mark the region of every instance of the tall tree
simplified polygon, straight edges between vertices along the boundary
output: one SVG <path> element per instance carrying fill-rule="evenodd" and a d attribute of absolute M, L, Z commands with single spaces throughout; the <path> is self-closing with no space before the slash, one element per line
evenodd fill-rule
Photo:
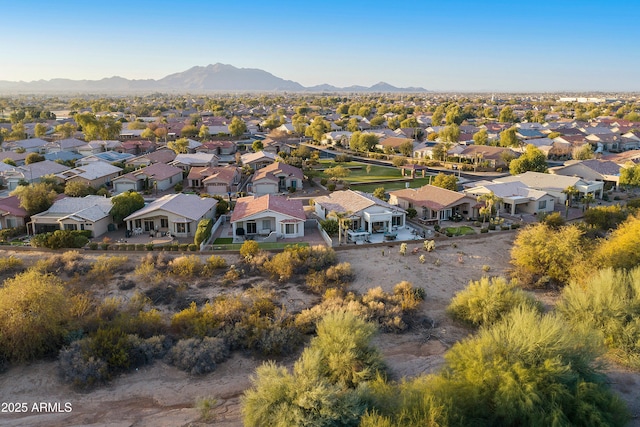
<path fill-rule="evenodd" d="M 434 186 L 446 189 L 453 191 L 457 191 L 458 181 L 457 177 L 455 175 L 451 175 L 440 172 L 436 175 L 431 183 Z"/>
<path fill-rule="evenodd" d="M 171 149 L 172 150 L 177 154 L 184 154 L 188 152 L 189 142 L 187 138 L 180 138 L 174 141 L 169 141 L 167 144 L 167 148 Z"/>
<path fill-rule="evenodd" d="M 31 216 L 45 211 L 51 207 L 57 196 L 56 192 L 50 184 L 40 182 L 42 183 L 31 184 L 26 186 L 19 186 L 11 192 L 11 195 L 16 196 L 20 202 L 20 206 L 26 210 Z"/>
<path fill-rule="evenodd" d="M 506 106 L 500 111 L 499 116 L 499 122 L 502 123 L 513 123 L 517 121 L 517 118 L 513 110 L 510 106 Z"/>
<path fill-rule="evenodd" d="M 532 144 L 528 144 L 524 153 L 518 158 L 511 161 L 509 167 L 511 175 L 517 175 L 529 171 L 545 173 L 548 171 L 548 167 L 545 154 Z"/>
<path fill-rule="evenodd" d="M 316 116 L 310 125 L 306 128 L 305 133 L 306 136 L 312 137 L 314 141 L 320 142 L 324 134 L 330 130 L 330 124 L 320 116 Z"/>
<path fill-rule="evenodd" d="M 488 143 L 488 133 L 486 129 L 481 129 L 473 135 L 474 144 L 477 145 L 487 145 Z"/>
<path fill-rule="evenodd" d="M 444 142 L 457 143 L 459 140 L 461 131 L 458 125 L 456 123 L 446 126 L 439 133 L 439 138 Z"/>
<path fill-rule="evenodd" d="M 34 134 L 37 138 L 41 138 L 45 136 L 49 127 L 46 124 L 42 123 L 37 123 L 34 128 Z"/>
<path fill-rule="evenodd" d="M 116 223 L 120 223 L 128 216 L 134 212 L 144 207 L 145 203 L 144 198 L 137 192 L 131 190 L 112 198 L 111 201 L 113 206 L 110 213 Z"/>
<path fill-rule="evenodd" d="M 517 130 L 515 127 L 511 127 L 511 128 L 503 130 L 500 134 L 500 146 L 505 147 L 516 147 L 520 145 L 520 142 L 516 135 Z"/>
<path fill-rule="evenodd" d="M 240 118 L 236 116 L 235 115 L 232 119 L 231 123 L 229 125 L 229 129 L 231 133 L 231 135 L 235 137 L 239 137 L 244 134 L 247 130 L 247 127 L 244 121 Z"/>

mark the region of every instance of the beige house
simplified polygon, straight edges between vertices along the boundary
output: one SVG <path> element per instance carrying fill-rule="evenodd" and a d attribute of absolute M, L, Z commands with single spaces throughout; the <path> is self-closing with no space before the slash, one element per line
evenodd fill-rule
<path fill-rule="evenodd" d="M 215 219 L 217 200 L 213 198 L 202 198 L 193 194 L 178 193 L 164 196 L 152 202 L 124 219 L 127 229 L 132 232 L 161 233 L 181 237 L 194 237 L 199 221 L 203 219 Z"/>
<path fill-rule="evenodd" d="M 289 199 L 284 196 L 266 194 L 261 196 L 249 196 L 238 199 L 231 217 L 234 239 L 241 241 L 248 237 L 258 236 L 280 238 L 304 237 L 304 225 L 306 217 L 302 203 L 299 199 Z"/>
<path fill-rule="evenodd" d="M 426 223 L 437 223 L 457 217 L 469 217 L 473 216 L 476 199 L 465 194 L 430 185 L 427 185 L 416 189 L 410 188 L 388 192 L 390 196 L 389 203 L 400 207 L 406 210 L 410 208 L 416 209 L 417 213 L 418 219 Z"/>
<path fill-rule="evenodd" d="M 112 207 L 111 198 L 93 195 L 83 197 L 65 197 L 55 201 L 47 211 L 31 216 L 31 220 L 27 226 L 27 231 L 31 234 L 35 234 L 60 230 L 88 230 L 92 231 L 92 237 L 98 237 L 107 232 L 109 225 L 114 222 L 110 214 Z"/>
<path fill-rule="evenodd" d="M 296 167 L 280 162 L 276 162 L 268 165 L 255 171 L 251 183 L 249 191 L 255 195 L 274 194 L 281 193 L 289 191 L 294 192 L 298 189 L 302 189 L 304 176 L 302 170 Z"/>
<path fill-rule="evenodd" d="M 239 168 L 231 165 L 226 166 L 210 167 L 192 167 L 187 178 L 189 187 L 196 189 L 204 189 L 207 194 L 226 197 L 231 193 L 237 192 L 241 179 L 241 172 Z"/>
<path fill-rule="evenodd" d="M 555 198 L 547 192 L 530 188 L 522 182 L 516 181 L 505 183 L 488 183 L 463 190 L 470 197 L 476 198 L 483 195 L 493 193 L 502 200 L 496 207 L 499 212 L 503 212 L 511 215 L 524 214 L 530 214 L 535 215 L 545 213 L 553 212 L 555 207 Z M 474 217 L 478 216 L 480 212 L 474 212 Z"/>

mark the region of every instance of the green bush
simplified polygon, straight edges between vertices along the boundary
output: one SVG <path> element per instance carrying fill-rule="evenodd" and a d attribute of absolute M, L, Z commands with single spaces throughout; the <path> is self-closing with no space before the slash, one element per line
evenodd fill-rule
<path fill-rule="evenodd" d="M 636 267 L 630 271 L 607 269 L 599 271 L 585 283 L 574 282 L 563 289 L 557 309 L 567 321 L 576 329 L 585 328 L 597 331 L 602 341 L 609 349 L 609 356 L 618 362 L 635 370 L 640 369 L 640 268 Z"/>
<path fill-rule="evenodd" d="M 485 227 L 483 227 L 482 229 L 481 227 L 480 233 L 488 233 L 489 231 L 489 229 Z"/>
<path fill-rule="evenodd" d="M 474 326 L 488 326 L 498 321 L 516 307 L 525 306 L 540 310 L 541 306 L 534 298 L 518 288 L 515 282 L 509 282 L 501 277 L 484 277 L 477 281 L 471 281 L 466 289 L 456 293 L 446 311 L 454 318 Z"/>
<path fill-rule="evenodd" d="M 91 250 L 97 250 L 99 245 L 97 242 L 90 242 L 88 245 Z"/>
<path fill-rule="evenodd" d="M 194 244 L 189 244 L 188 246 L 188 250 L 192 252 L 194 252 L 198 250 L 198 245 Z"/>
<path fill-rule="evenodd" d="M 89 238 L 86 237 L 84 232 L 73 230 L 57 230 L 53 232 L 38 234 L 32 237 L 31 241 L 31 245 L 35 247 L 42 247 L 51 249 L 72 248 L 80 248 L 85 246 L 89 242 Z"/>
<path fill-rule="evenodd" d="M 213 225 L 213 221 L 210 219 L 203 219 L 199 221 L 195 234 L 194 239 L 194 244 L 198 246 L 203 242 L 207 241 L 211 236 L 211 232 Z"/>

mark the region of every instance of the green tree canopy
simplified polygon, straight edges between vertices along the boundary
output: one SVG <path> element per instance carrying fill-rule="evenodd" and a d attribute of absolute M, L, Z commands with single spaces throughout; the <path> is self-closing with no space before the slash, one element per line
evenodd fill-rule
<path fill-rule="evenodd" d="M 434 186 L 446 189 L 453 191 L 457 191 L 458 181 L 457 176 L 450 174 L 446 174 L 440 171 L 434 178 L 431 183 Z"/>
<path fill-rule="evenodd" d="M 444 127 L 439 133 L 439 137 L 443 142 L 447 142 L 456 143 L 459 141 L 461 131 L 458 125 L 455 123 Z"/>
<path fill-rule="evenodd" d="M 525 152 L 519 158 L 512 160 L 509 166 L 511 175 L 517 175 L 529 171 L 545 173 L 548 171 L 548 167 L 545 154 L 532 144 L 530 144 L 525 148 Z"/>
<path fill-rule="evenodd" d="M 111 215 L 116 223 L 121 223 L 128 216 L 134 212 L 144 207 L 145 204 L 144 199 L 140 194 L 131 190 L 116 196 L 111 199 L 113 207 L 111 211 Z"/>
<path fill-rule="evenodd" d="M 247 127 L 244 121 L 240 118 L 236 116 L 235 115 L 232 119 L 231 123 L 229 125 L 229 132 L 230 130 L 232 136 L 237 137 L 241 136 L 242 135 L 247 131 Z"/>
<path fill-rule="evenodd" d="M 500 111 L 498 119 L 500 123 L 513 123 L 517 121 L 517 118 L 512 108 L 508 106 L 506 106 Z"/>
<path fill-rule="evenodd" d="M 57 196 L 57 193 L 50 184 L 41 182 L 24 186 L 19 186 L 10 193 L 17 197 L 20 203 L 20 206 L 26 210 L 31 215 L 43 212 L 47 210 L 51 207 Z"/>
<path fill-rule="evenodd" d="M 26 156 L 25 160 L 25 164 L 29 164 L 41 162 L 45 160 L 44 156 L 40 154 L 35 152 L 31 152 Z"/>
<path fill-rule="evenodd" d="M 633 187 L 640 187 L 640 164 L 635 164 L 631 162 L 625 165 L 625 167 L 620 169 L 620 184 L 623 185 Z"/>
<path fill-rule="evenodd" d="M 473 135 L 474 144 L 477 145 L 487 145 L 488 143 L 488 133 L 486 129 L 481 129 Z"/>
<path fill-rule="evenodd" d="M 305 135 L 311 137 L 315 141 L 321 141 L 324 134 L 328 132 L 331 128 L 329 122 L 320 116 L 316 116 L 311 123 L 305 130 Z"/>
<path fill-rule="evenodd" d="M 511 127 L 511 128 L 503 130 L 500 134 L 500 146 L 505 147 L 516 147 L 520 145 L 520 141 L 516 135 L 517 130 L 515 127 Z"/>
<path fill-rule="evenodd" d="M 64 194 L 71 197 L 84 197 L 91 194 L 95 192 L 93 188 L 81 181 L 70 181 L 65 184 Z"/>
<path fill-rule="evenodd" d="M 172 150 L 177 154 L 184 154 L 188 152 L 189 143 L 188 139 L 183 137 L 178 139 L 174 141 L 169 141 L 167 144 L 167 148 L 171 149 Z"/>

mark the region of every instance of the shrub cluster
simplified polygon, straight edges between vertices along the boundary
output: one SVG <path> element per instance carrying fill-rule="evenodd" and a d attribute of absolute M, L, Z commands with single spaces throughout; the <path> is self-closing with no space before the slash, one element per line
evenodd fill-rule
<path fill-rule="evenodd" d="M 294 274 L 306 274 L 310 271 L 320 271 L 336 263 L 336 255 L 334 250 L 325 246 L 319 245 L 310 247 L 298 245 L 293 245 L 285 248 L 283 252 L 277 254 L 272 257 L 263 264 L 264 270 L 268 272 L 273 279 L 283 282 L 290 280 Z"/>
<path fill-rule="evenodd" d="M 32 237 L 31 241 L 31 245 L 35 247 L 42 247 L 50 249 L 73 248 L 79 248 L 83 247 L 88 243 L 91 236 L 91 231 L 67 230 L 58 230 L 51 232 L 38 234 Z"/>
<path fill-rule="evenodd" d="M 346 293 L 340 290 L 332 289 L 326 292 L 321 303 L 309 309 L 304 310 L 296 317 L 296 323 L 300 329 L 309 332 L 313 331 L 315 323 L 327 312 L 342 311 L 348 311 L 368 321 L 378 324 L 381 329 L 386 332 L 400 332 L 407 329 L 410 315 L 414 312 L 425 297 L 424 290 L 420 288 L 414 288 L 409 282 L 403 281 L 396 285 L 392 294 L 386 293 L 379 287 L 369 289 L 366 294 L 359 296 L 352 292 Z"/>
<path fill-rule="evenodd" d="M 186 371 L 193 375 L 209 373 L 215 370 L 217 364 L 225 360 L 229 354 L 229 347 L 223 338 L 205 337 L 203 338 L 193 338 L 183 339 L 179 341 L 170 349 L 165 358 L 166 362 L 175 366 L 182 370 Z"/>

